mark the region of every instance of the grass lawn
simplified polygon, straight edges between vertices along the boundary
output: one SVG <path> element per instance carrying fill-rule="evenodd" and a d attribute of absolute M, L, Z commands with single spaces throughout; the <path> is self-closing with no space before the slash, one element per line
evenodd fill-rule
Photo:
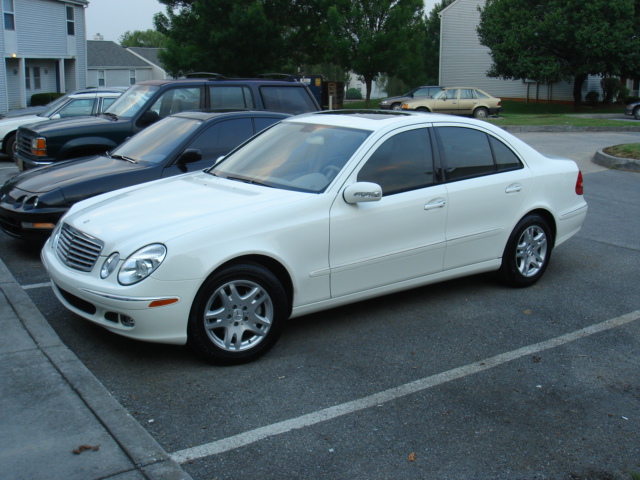
<path fill-rule="evenodd" d="M 582 106 L 578 111 L 574 110 L 573 106 L 568 104 L 542 103 L 529 103 L 504 100 L 502 104 L 502 111 L 499 118 L 491 118 L 487 121 L 499 126 L 510 125 L 527 125 L 538 126 L 553 125 L 590 126 L 640 126 L 640 122 L 636 123 L 618 120 L 585 118 L 577 115 L 600 114 L 624 114 L 624 105 L 612 105 L 593 107 Z M 344 109 L 365 109 L 365 101 L 357 101 L 344 103 Z M 378 108 L 380 99 L 371 101 L 371 108 Z"/>

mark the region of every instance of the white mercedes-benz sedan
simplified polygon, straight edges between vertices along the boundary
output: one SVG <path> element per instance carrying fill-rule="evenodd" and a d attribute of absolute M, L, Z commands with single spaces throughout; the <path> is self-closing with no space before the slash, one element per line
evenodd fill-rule
<path fill-rule="evenodd" d="M 546 157 L 503 130 L 482 121 L 444 115 L 402 112 L 345 110 L 310 114 L 289 118 L 255 136 L 207 170 L 164 179 L 100 195 L 74 205 L 57 226 L 41 253 L 57 297 L 69 310 L 116 333 L 139 340 L 189 345 L 208 361 L 230 364 L 256 359 L 274 345 L 287 319 L 337 306 L 461 276 L 496 270 L 508 284 L 523 288 L 539 281 L 549 263 L 553 249 L 579 231 L 586 214 L 581 172 L 572 160 Z"/>

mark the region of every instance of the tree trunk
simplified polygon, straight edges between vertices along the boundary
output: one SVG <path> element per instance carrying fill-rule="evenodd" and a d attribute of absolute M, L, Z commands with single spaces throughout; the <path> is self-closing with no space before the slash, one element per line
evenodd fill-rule
<path fill-rule="evenodd" d="M 582 100 L 582 96 L 581 91 L 582 91 L 582 87 L 588 76 L 586 73 L 580 73 L 582 74 L 577 74 L 574 78 L 573 91 L 574 107 L 577 111 L 581 105 Z"/>
<path fill-rule="evenodd" d="M 366 92 L 366 101 L 365 105 L 368 110 L 371 106 L 371 101 L 370 101 L 372 85 L 373 78 L 369 77 L 365 77 L 364 80 L 365 80 Z"/>

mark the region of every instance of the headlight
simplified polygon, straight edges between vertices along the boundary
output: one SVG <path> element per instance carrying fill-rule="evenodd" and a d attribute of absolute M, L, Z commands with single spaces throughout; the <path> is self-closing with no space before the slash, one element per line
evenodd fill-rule
<path fill-rule="evenodd" d="M 119 262 L 120 258 L 119 254 L 117 252 L 110 255 L 104 262 L 101 268 L 100 275 L 101 278 L 104 279 L 106 278 L 116 269 Z"/>
<path fill-rule="evenodd" d="M 132 285 L 142 280 L 147 277 L 158 268 L 165 258 L 167 253 L 165 245 L 160 244 L 151 244 L 137 251 L 125 260 L 118 274 L 118 280 L 121 285 Z"/>

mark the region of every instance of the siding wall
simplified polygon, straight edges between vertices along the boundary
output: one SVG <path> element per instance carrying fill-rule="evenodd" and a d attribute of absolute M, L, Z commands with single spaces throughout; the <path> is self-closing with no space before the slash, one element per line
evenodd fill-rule
<path fill-rule="evenodd" d="M 130 80 L 129 71 L 133 68 L 120 68 L 107 67 L 103 68 L 92 68 L 87 70 L 87 86 L 98 86 L 98 70 L 105 70 L 105 86 L 109 87 L 120 86 L 130 86 Z M 152 74 L 152 69 L 150 67 L 141 69 L 139 68 L 134 69 L 136 72 L 136 82 L 150 80 L 155 78 Z"/>
<path fill-rule="evenodd" d="M 60 91 L 65 92 L 86 87 L 86 51 L 85 12 L 83 6 L 56 0 L 14 0 L 14 9 L 15 31 L 5 31 L 3 19 L 0 14 L 0 47 L 4 58 L 0 65 L 0 112 L 29 105 L 31 96 L 35 93 Z M 75 15 L 75 35 L 71 36 L 67 35 L 66 6 L 73 6 Z M 33 79 L 33 67 L 40 68 L 40 88 L 36 89 Z M 25 90 L 25 74 L 27 70 L 31 79 L 30 88 Z M 62 74 L 57 82 L 57 76 L 59 70 Z"/>
<path fill-rule="evenodd" d="M 440 84 L 444 86 L 471 86 L 479 88 L 497 97 L 504 98 L 538 100 L 573 101 L 572 84 L 565 82 L 558 82 L 550 85 L 489 78 L 486 74 L 491 65 L 490 49 L 480 44 L 476 29 L 480 21 L 480 13 L 477 7 L 484 7 L 486 0 L 457 0 L 441 12 Z M 590 77 L 583 87 L 583 96 L 590 90 L 599 90 L 599 77 Z"/>

